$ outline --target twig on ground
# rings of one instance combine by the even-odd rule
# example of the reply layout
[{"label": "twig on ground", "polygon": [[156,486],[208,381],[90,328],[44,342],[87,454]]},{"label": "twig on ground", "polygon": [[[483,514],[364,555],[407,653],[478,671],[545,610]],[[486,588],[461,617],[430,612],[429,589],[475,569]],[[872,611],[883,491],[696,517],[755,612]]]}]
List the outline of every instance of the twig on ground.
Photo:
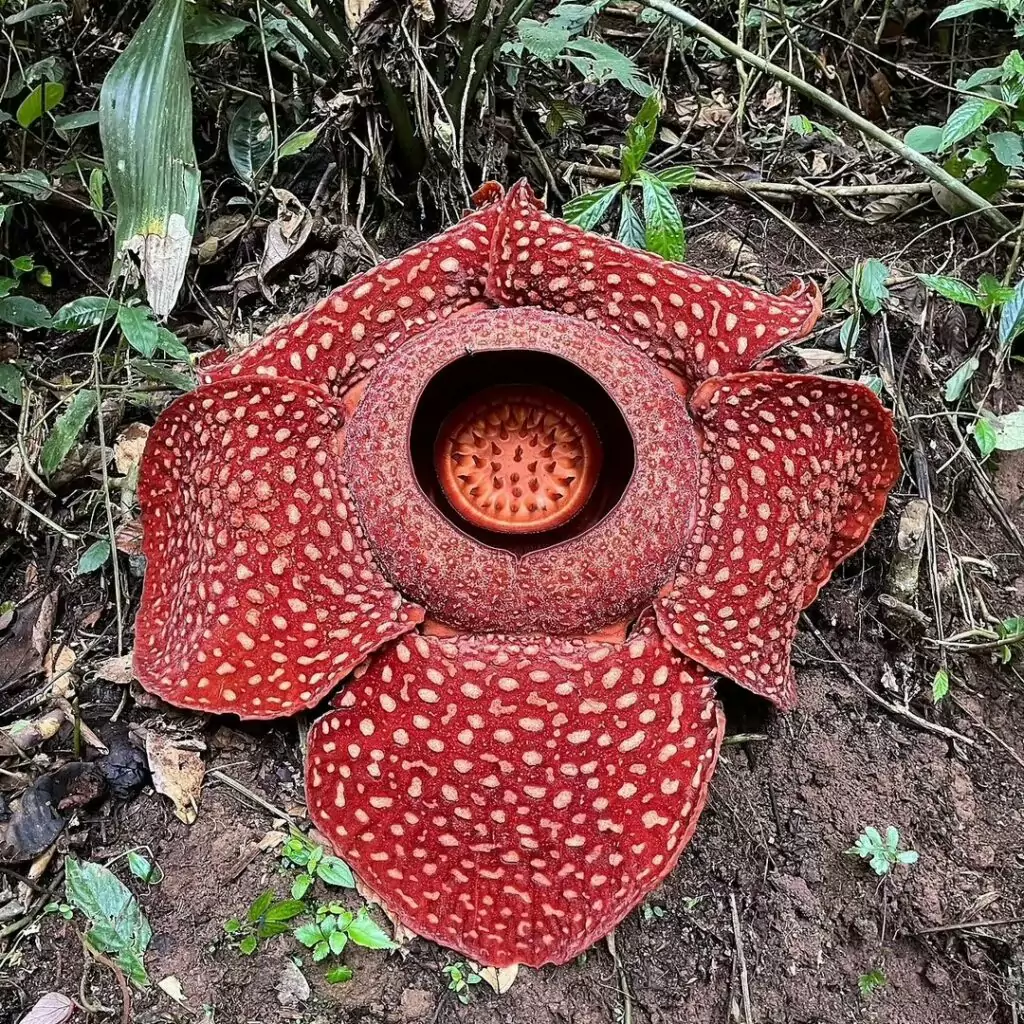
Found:
[{"label": "twig on ground", "polygon": [[622,1024],[632,1024],[632,999],[625,970],[617,953],[614,930],[606,936],[606,943],[614,962],[619,984],[618,990],[623,999],[622,1016]]},{"label": "twig on ground", "polygon": [[928,927],[911,933],[914,937],[964,930],[971,930],[983,928],[1006,927],[1024,924],[1024,916],[998,919],[986,919],[952,923]]},{"label": "twig on ground", "polygon": [[801,622],[812,634],[848,679],[860,689],[874,702],[895,716],[910,722],[925,731],[972,746],[976,741],[952,729],[927,720],[907,708],[891,703],[867,685],[839,655],[806,614],[801,614]]},{"label": "twig on ground", "polygon": [[745,954],[735,894],[730,892],[729,896],[734,940],[739,971],[744,1024],[753,1024],[747,967]]},{"label": "twig on ground", "polygon": [[880,127],[852,110],[846,105],[787,70],[741,47],[687,11],[666,0],[641,0],[644,5],[663,14],[685,26],[731,55],[773,76],[858,129],[861,133],[917,167],[1001,231],[1009,231],[1013,225],[1003,213],[928,157],[913,150]]},{"label": "twig on ground", "polygon": [[296,825],[301,824],[295,817],[285,810],[272,804],[237,780],[227,774],[220,769],[215,768],[206,772],[206,777],[216,779],[250,800],[274,816],[288,821]]}]

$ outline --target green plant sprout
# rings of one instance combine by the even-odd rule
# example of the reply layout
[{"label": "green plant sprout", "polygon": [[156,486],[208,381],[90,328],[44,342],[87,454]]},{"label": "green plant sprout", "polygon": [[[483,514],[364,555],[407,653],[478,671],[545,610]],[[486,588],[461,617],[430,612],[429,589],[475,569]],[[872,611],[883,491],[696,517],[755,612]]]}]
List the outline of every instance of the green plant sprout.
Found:
[{"label": "green plant sprout", "polygon": [[457,962],[444,967],[442,971],[448,978],[448,990],[454,993],[462,1004],[469,1004],[472,994],[470,986],[478,985],[482,980],[481,976],[473,971],[466,962],[462,961]]},{"label": "green plant sprout", "polygon": [[883,970],[879,968],[873,968],[858,977],[858,989],[862,998],[868,999],[878,990],[886,985],[887,979]]},{"label": "green plant sprout", "polygon": [[854,845],[845,852],[868,860],[871,868],[880,877],[888,876],[895,866],[900,865],[911,866],[919,860],[919,854],[912,849],[900,850],[900,833],[895,826],[889,825],[886,830],[884,838],[875,826],[867,826],[858,837]]},{"label": "green plant sprout", "polygon": [[281,848],[281,856],[287,865],[303,869],[292,884],[291,893],[293,899],[303,899],[316,878],[328,885],[341,888],[355,888],[355,881],[351,871],[347,864],[339,858],[325,854],[323,848],[313,843],[297,832],[293,832]]},{"label": "green plant sprout", "polygon": [[[620,151],[620,181],[585,193],[565,204],[563,215],[567,221],[587,230],[594,229],[609,216],[617,200],[619,204],[619,218],[616,236],[619,241],[638,249],[646,249],[667,259],[682,260],[686,252],[686,235],[681,215],[671,194],[672,190],[693,183],[695,169],[688,166],[675,166],[655,172],[642,166],[657,135],[661,97],[652,92],[626,130],[625,142]],[[638,186],[642,200],[640,212],[635,208],[632,194]]]},{"label": "green plant sprout", "polygon": [[244,918],[232,918],[224,923],[223,928],[241,954],[248,957],[256,952],[260,941],[289,931],[291,927],[289,922],[307,911],[306,903],[295,899],[276,899],[272,892],[267,891],[255,899],[247,910]]}]

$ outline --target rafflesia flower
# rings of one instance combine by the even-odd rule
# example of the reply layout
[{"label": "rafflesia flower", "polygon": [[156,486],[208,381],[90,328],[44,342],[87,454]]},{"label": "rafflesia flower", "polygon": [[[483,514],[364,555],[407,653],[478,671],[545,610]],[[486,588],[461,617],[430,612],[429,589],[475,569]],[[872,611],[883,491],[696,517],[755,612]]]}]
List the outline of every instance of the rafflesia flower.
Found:
[{"label": "rafflesia flower", "polygon": [[444,233],[361,275],[253,347],[204,374],[203,385],[166,409],[149,436],[140,489],[148,566],[135,646],[135,670],[146,688],[178,706],[266,719],[310,709],[347,680],[308,738],[307,796],[311,819],[394,916],[412,930],[491,965],[564,963],[609,931],[673,869],[704,804],[724,729],[713,680],[724,676],[788,709],[796,700],[790,654],[797,619],[841,561],[865,542],[899,470],[898,450],[890,417],[870,390],[854,382],[755,370],[773,348],[806,335],[820,312],[820,293],[810,284],[774,296],[618,245],[546,215],[524,182],[504,196],[495,185],[482,190],[481,207]]}]

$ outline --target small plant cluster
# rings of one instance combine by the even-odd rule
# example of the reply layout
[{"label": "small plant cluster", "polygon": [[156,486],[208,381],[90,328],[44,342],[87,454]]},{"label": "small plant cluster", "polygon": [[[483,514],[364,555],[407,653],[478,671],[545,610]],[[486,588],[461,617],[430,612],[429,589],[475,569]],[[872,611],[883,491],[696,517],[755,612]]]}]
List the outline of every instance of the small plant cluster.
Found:
[{"label": "small plant cluster", "polygon": [[[651,92],[627,129],[620,156],[620,178],[616,183],[586,192],[567,203],[562,211],[565,220],[587,230],[594,229],[611,215],[618,200],[619,214],[616,239],[637,249],[646,249],[667,259],[682,260],[686,253],[686,235],[681,215],[672,195],[672,190],[691,184],[695,176],[694,167],[676,166],[654,172],[643,166],[656,136],[661,106],[660,96]],[[635,207],[633,194],[638,187],[641,198],[640,212]]]},{"label": "small plant cluster", "polygon": [[846,851],[849,855],[855,855],[867,860],[873,871],[880,877],[888,876],[897,865],[909,866],[918,862],[919,854],[912,849],[900,850],[901,837],[898,829],[891,825],[886,828],[884,836],[875,826],[868,826],[861,832],[853,846]]},{"label": "small plant cluster", "polygon": [[[270,891],[264,892],[253,901],[243,917],[230,919],[224,923],[224,930],[240,954],[251,957],[257,950],[261,941],[290,932],[301,945],[312,951],[312,959],[316,964],[332,958],[340,961],[330,965],[325,976],[330,983],[349,981],[353,975],[351,968],[340,960],[349,942],[368,949],[391,950],[398,946],[371,916],[366,905],[353,912],[333,900],[312,904],[306,899],[316,879],[328,886],[347,889],[356,887],[350,867],[338,858],[324,853],[324,849],[294,831],[282,846],[281,857],[285,869],[300,869],[293,881],[290,898],[278,898]],[[298,919],[312,917],[301,924]]]},{"label": "small plant cluster", "polygon": [[471,986],[479,985],[483,978],[477,973],[464,961],[458,961],[443,968],[442,972],[447,978],[449,991],[455,994],[459,1001],[464,1004],[468,1004],[472,994]]}]

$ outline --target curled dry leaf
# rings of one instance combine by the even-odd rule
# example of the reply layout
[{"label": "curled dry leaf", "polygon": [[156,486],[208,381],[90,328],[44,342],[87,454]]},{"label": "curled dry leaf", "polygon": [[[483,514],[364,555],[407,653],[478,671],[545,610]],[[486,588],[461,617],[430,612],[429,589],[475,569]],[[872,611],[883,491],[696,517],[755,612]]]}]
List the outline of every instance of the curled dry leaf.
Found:
[{"label": "curled dry leaf", "polygon": [[190,825],[195,822],[205,771],[205,766],[198,752],[184,741],[176,741],[154,731],[147,731],[146,736],[146,751],[155,789],[172,800],[175,807],[175,815],[183,822]]},{"label": "curled dry leaf", "polygon": [[258,281],[265,296],[269,299],[266,277],[275,269],[301,249],[309,237],[313,224],[313,218],[305,206],[288,190],[273,188],[273,193],[278,202],[277,216],[267,229],[264,252],[257,273]]},{"label": "curled dry leaf", "polygon": [[515,964],[505,967],[496,967],[479,965],[471,962],[471,966],[480,976],[497,994],[501,995],[507,992],[515,981],[519,970],[519,965]]},{"label": "curled dry leaf", "polygon": [[118,436],[113,446],[113,454],[116,470],[122,475],[128,474],[131,469],[138,466],[142,457],[150,427],[140,423],[133,423],[124,429]]},{"label": "curled dry leaf", "polygon": [[132,670],[132,661],[131,654],[117,656],[104,659],[97,663],[94,668],[96,678],[119,685],[128,685],[133,677]]},{"label": "curled dry leaf", "polygon": [[68,719],[62,708],[53,708],[31,720],[18,720],[0,731],[0,757],[19,757],[34,750],[43,743],[55,736]]},{"label": "curled dry leaf", "polygon": [[71,691],[71,685],[73,681],[71,674],[77,660],[74,651],[62,640],[51,645],[48,649],[44,659],[44,670],[48,681],[54,684],[55,692],[62,696],[67,696]]},{"label": "curled dry leaf", "polygon": [[183,1004],[186,1000],[181,983],[177,977],[171,975],[161,980],[157,983],[159,988],[167,995],[176,1002]]},{"label": "curled dry leaf", "polygon": [[27,678],[41,669],[53,630],[58,604],[58,591],[55,589],[28,602],[17,611],[13,624],[6,632],[0,645],[0,687],[5,687],[21,679]]}]

